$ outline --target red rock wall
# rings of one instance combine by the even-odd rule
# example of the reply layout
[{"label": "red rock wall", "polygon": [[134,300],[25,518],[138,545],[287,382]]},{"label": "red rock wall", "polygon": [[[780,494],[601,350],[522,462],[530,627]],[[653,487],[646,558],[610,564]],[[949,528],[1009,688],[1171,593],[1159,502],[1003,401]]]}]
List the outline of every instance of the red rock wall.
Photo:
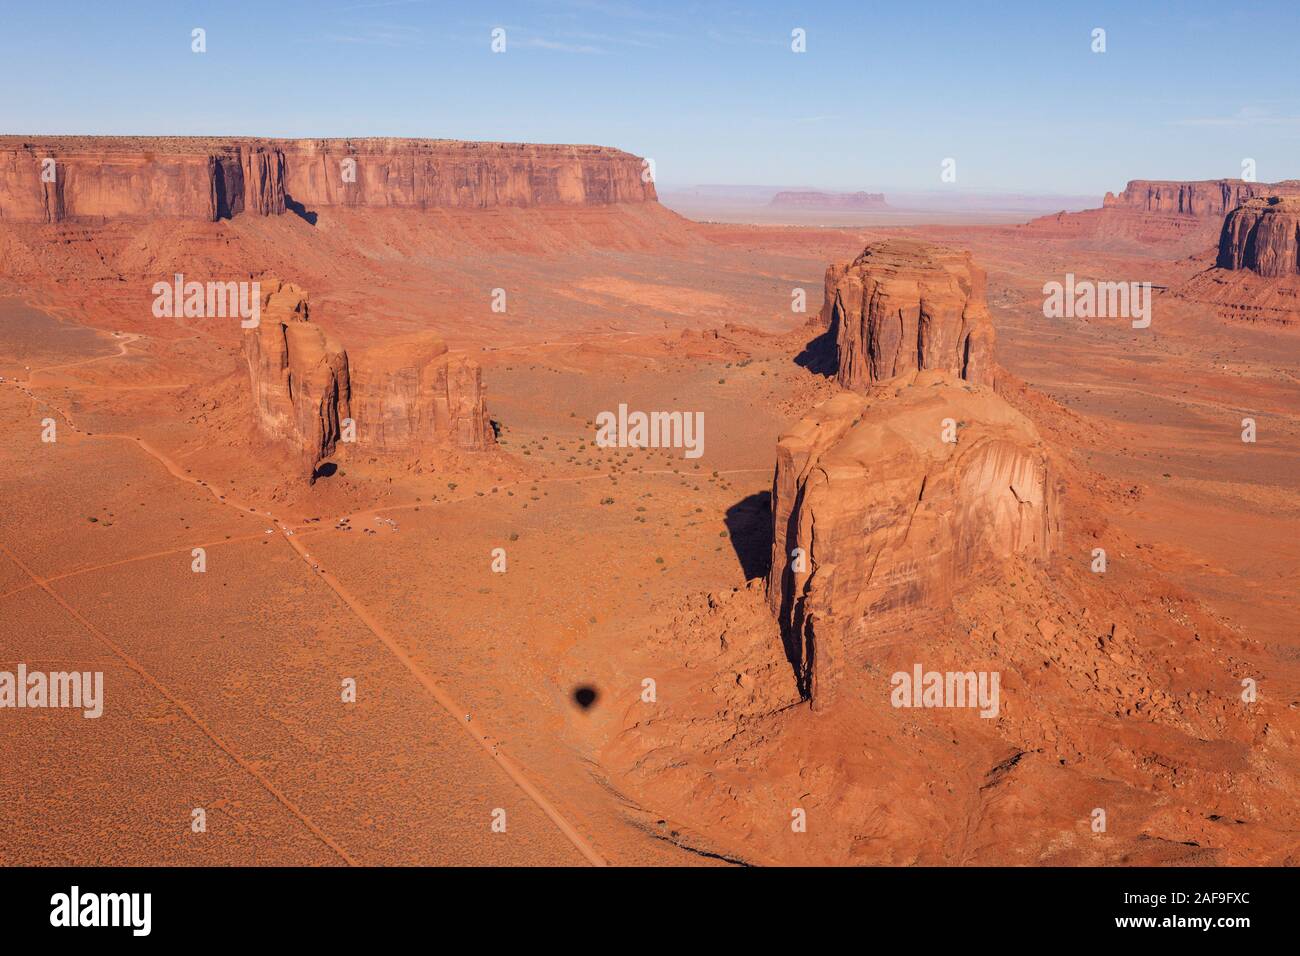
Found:
[{"label": "red rock wall", "polygon": [[479,364],[469,359],[448,355],[444,341],[430,333],[388,342],[380,347],[357,353],[351,363],[353,410],[358,429],[357,442],[359,450],[410,457],[431,446],[452,446],[469,450],[482,450],[496,444],[489,418]]},{"label": "red rock wall", "polygon": [[1133,180],[1118,194],[1107,193],[1103,201],[1103,208],[1120,207],[1147,212],[1172,213],[1214,219],[1221,218],[1248,199],[1261,196],[1300,195],[1300,182],[1295,180],[1272,184],[1223,179],[1219,180],[1185,182]]},{"label": "red rock wall", "polygon": [[[278,215],[286,211],[286,197],[308,210],[330,206],[432,208],[469,208],[592,205],[656,201],[654,183],[644,182],[642,160],[619,150],[590,146],[563,146],[396,139],[334,140],[281,140],[182,138],[56,137],[40,138],[0,137],[0,221],[41,222],[157,217],[214,220],[243,214]],[[42,160],[55,159],[55,182],[42,182]],[[351,161],[355,161],[355,182],[348,181]]]},{"label": "red rock wall", "polygon": [[1248,270],[1265,277],[1295,276],[1300,270],[1300,200],[1271,197],[1266,199],[1251,199],[1228,215],[1223,225],[1216,267],[1229,270]]},{"label": "red rock wall", "polygon": [[350,415],[350,387],[347,355],[340,346],[317,325],[310,323],[306,295],[293,284],[277,283],[263,289],[262,310],[259,326],[244,331],[244,351],[249,369],[257,425],[262,434],[273,441],[286,444],[301,460],[308,477],[314,476],[318,465],[334,452],[341,435],[341,422]]},{"label": "red rock wall", "polygon": [[966,252],[915,240],[895,239],[872,244],[851,264],[832,265],[827,271],[822,315],[836,330],[838,366],[837,381],[846,388],[856,389],[920,369],[941,369],[976,383],[991,384],[994,333],[985,299],[985,275]]},{"label": "red rock wall", "polygon": [[[866,395],[843,391],[818,407],[779,440],[772,495],[775,536],[766,593],[800,677],[801,689],[819,710],[828,706],[845,649],[869,626],[914,625],[928,614],[943,613],[958,586],[1016,556],[1039,560],[1047,558],[1060,540],[1059,498],[1047,454],[1032,424],[990,389],[969,385],[943,371],[924,371],[903,380],[896,390],[882,389]],[[944,419],[961,423],[955,444],[943,441]]]}]

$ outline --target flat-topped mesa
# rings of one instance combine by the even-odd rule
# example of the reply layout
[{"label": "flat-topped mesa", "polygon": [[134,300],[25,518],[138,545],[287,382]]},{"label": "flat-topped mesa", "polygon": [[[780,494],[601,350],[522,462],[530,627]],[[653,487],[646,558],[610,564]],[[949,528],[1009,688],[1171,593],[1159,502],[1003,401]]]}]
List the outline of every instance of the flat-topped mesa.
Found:
[{"label": "flat-topped mesa", "polygon": [[263,295],[260,322],[256,327],[245,330],[243,344],[251,381],[257,426],[263,435],[276,442],[284,442],[300,458],[309,477],[314,477],[320,464],[334,452],[341,437],[341,422],[350,416],[350,383],[347,355],[334,339],[310,321],[306,294],[292,283],[271,282]]},{"label": "flat-topped mesa", "polygon": [[288,208],[309,210],[324,207],[485,209],[494,207],[593,206],[657,201],[645,162],[620,150],[595,146],[494,143],[388,138],[290,140],[198,137],[0,137],[0,219],[17,222],[100,221],[125,218],[177,218],[213,221],[241,215],[281,215]]},{"label": "flat-topped mesa", "polygon": [[1296,276],[1300,271],[1300,198],[1271,197],[1250,199],[1227,215],[1221,233],[1216,268],[1230,270],[1248,270],[1265,277]]},{"label": "flat-topped mesa", "polygon": [[891,239],[871,244],[852,263],[832,264],[826,271],[822,319],[835,334],[838,365],[836,379],[843,387],[856,390],[920,369],[939,369],[976,384],[992,384],[994,331],[985,299],[985,275],[967,252],[912,239]]},{"label": "flat-topped mesa", "polygon": [[1271,196],[1300,196],[1300,180],[1290,180],[1272,184],[1230,179],[1186,182],[1135,180],[1129,182],[1124,190],[1117,195],[1108,192],[1103,199],[1103,208],[1127,208],[1146,212],[1179,214],[1218,221],[1228,213],[1251,198]]},{"label": "flat-topped mesa", "polygon": [[896,626],[948,609],[957,587],[1016,556],[1045,560],[1060,539],[1058,494],[1046,451],[1032,423],[987,387],[972,385],[938,370],[921,372],[865,395],[843,391],[815,408],[779,440],[772,496],[774,536],[766,596],[778,620],[802,689],[816,710],[825,709],[856,640],[871,627]]},{"label": "flat-topped mesa", "polygon": [[470,359],[449,355],[445,342],[434,333],[416,333],[357,353],[352,362],[353,409],[358,429],[358,450],[387,454],[418,455],[425,447],[446,446],[469,450],[483,450],[497,444],[488,413],[480,366]]},{"label": "flat-topped mesa", "polygon": [[886,208],[885,196],[881,193],[870,193],[862,191],[847,193],[805,190],[777,192],[768,205],[775,207],[789,207],[823,209],[877,209]]}]

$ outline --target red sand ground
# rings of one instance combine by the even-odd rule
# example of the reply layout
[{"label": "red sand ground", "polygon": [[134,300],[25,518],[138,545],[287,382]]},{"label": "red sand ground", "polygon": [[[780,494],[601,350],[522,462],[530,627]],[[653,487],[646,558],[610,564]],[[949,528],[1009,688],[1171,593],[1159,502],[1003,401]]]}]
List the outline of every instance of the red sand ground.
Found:
[{"label": "red sand ground", "polygon": [[[883,673],[917,647],[940,656],[1011,640],[1013,660],[1058,658],[1063,685],[1027,675],[1035,707],[1012,712],[1002,737],[948,718],[900,728],[882,696],[816,733],[746,579],[759,574],[776,437],[833,386],[795,361],[810,337],[789,307],[795,286],[819,309],[823,269],[891,230],[699,225],[650,206],[471,213],[325,210],[314,227],[296,217],[5,229],[0,332],[0,664],[104,670],[108,701],[98,722],[61,710],[0,715],[0,863],[514,863],[518,864],[1288,862],[1300,860],[1295,802],[1300,580],[1300,340],[1294,330],[1229,324],[1202,307],[1161,296],[1145,333],[1114,320],[1044,320],[1041,283],[1070,272],[1173,284],[1198,266],[1154,249],[1046,237],[1006,227],[917,227],[900,231],[967,248],[986,269],[1000,362],[1043,395],[1023,399],[1072,471],[1067,554],[1048,581],[1010,568],[1008,582],[967,595],[954,630],[906,635],[880,653]],[[433,328],[482,363],[501,448],[396,467],[344,456],[338,474],[308,487],[254,436],[235,323],[152,318],[149,289],[158,276],[247,274],[251,266],[309,289],[314,320],[350,342]],[[634,408],[703,410],[706,455],[595,448],[592,420],[621,401]],[[1121,648],[1057,642],[1036,623],[1050,606],[1070,639],[1123,614],[1140,623]],[[1237,662],[1259,676],[1262,704],[1246,716],[1204,699],[1230,697]],[[835,825],[792,836],[788,808],[813,794]],[[1098,533],[1115,543],[1106,584],[1086,580],[1086,551]],[[1162,692],[1183,708],[1165,722],[1132,710]],[[1089,808],[1111,806],[1112,832],[1100,842],[1087,832]],[[640,682],[655,676],[661,707],[648,727]],[[1115,666],[1114,678],[1075,692],[1072,679]],[[1116,654],[1159,682],[1132,686]],[[734,632],[733,651],[714,659],[719,625]],[[1258,444],[1239,441],[1241,417],[1259,420]],[[59,421],[58,443],[38,441],[43,418]],[[718,339],[681,339],[681,329],[723,329]],[[339,701],[344,677],[357,679],[357,704]],[[491,312],[491,289],[508,290],[508,312]],[[190,832],[194,807],[207,808],[208,832]],[[206,574],[189,570],[195,546],[208,550]],[[584,684],[598,693],[586,711],[572,701]],[[496,547],[509,553],[505,575],[489,568]],[[758,688],[733,701],[738,671]],[[1015,757],[1008,733],[1039,748]],[[507,832],[492,832],[494,809],[506,810]],[[1187,651],[1194,631],[1215,650]]]}]

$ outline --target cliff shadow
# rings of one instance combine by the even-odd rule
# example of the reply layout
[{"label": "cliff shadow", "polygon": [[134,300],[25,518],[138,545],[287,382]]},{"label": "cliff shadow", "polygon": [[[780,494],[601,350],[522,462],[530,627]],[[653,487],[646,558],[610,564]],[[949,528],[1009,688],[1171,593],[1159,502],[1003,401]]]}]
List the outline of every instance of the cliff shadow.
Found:
[{"label": "cliff shadow", "polygon": [[724,520],[728,530],[729,539],[747,580],[766,576],[771,566],[772,515],[770,491],[750,495],[728,508]]},{"label": "cliff shadow", "polygon": [[795,356],[794,363],[813,373],[829,377],[834,376],[838,370],[837,344],[838,332],[838,312],[833,312],[829,327],[806,343],[800,353]]},{"label": "cliff shadow", "polygon": [[315,226],[318,220],[318,214],[314,211],[308,211],[303,204],[295,201],[287,192],[284,197],[286,209],[305,221],[310,225]]}]

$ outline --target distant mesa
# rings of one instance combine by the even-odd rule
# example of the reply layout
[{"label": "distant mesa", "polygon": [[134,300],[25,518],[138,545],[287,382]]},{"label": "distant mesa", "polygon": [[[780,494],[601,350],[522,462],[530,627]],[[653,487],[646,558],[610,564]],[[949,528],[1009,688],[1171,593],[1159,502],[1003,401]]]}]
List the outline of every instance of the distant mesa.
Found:
[{"label": "distant mesa", "polygon": [[1174,245],[1177,251],[1194,252],[1216,241],[1225,216],[1234,209],[1251,199],[1273,196],[1300,196],[1300,180],[1290,180],[1271,184],[1228,179],[1189,182],[1145,180],[1133,180],[1118,194],[1106,193],[1101,208],[1071,213],[1064,212],[1035,219],[1021,228],[1041,235],[1063,238],[1127,239],[1146,244]]},{"label": "distant mesa", "polygon": [[[620,150],[596,146],[520,144],[386,138],[284,140],[249,138],[175,137],[38,137],[0,136],[0,221],[28,222],[99,221],[128,218],[176,218],[214,221],[244,215],[274,216],[293,209],[307,213],[322,207],[469,208],[603,205],[656,202],[655,184],[645,180],[643,160]],[[53,160],[53,175],[46,174],[47,160]]]},{"label": "distant mesa", "polygon": [[861,209],[881,209],[888,208],[883,194],[858,191],[849,193],[813,191],[782,191],[775,194],[769,204],[771,207],[790,208],[860,210]]},{"label": "distant mesa", "polygon": [[973,383],[990,384],[992,379],[992,353],[995,335],[985,299],[985,275],[967,252],[912,239],[891,239],[869,245],[853,262],[832,265],[826,270],[822,318],[823,327],[830,329],[836,341],[837,382],[845,388],[856,389],[912,371],[936,368]]},{"label": "distant mesa", "polygon": [[1217,225],[1226,214],[1250,199],[1258,197],[1293,195],[1300,196],[1300,179],[1271,184],[1238,180],[1222,179],[1216,180],[1183,182],[1138,180],[1130,181],[1120,194],[1107,193],[1103,200],[1103,208],[1123,208],[1155,213],[1167,213],[1213,220]]},{"label": "distant mesa", "polygon": [[310,320],[307,296],[297,285],[278,281],[267,284],[259,326],[244,331],[243,348],[249,371],[257,427],[264,437],[287,448],[302,464],[302,471],[313,481],[323,462],[347,445],[346,419],[355,422],[357,449],[383,456],[411,458],[432,447],[453,447],[479,451],[496,444],[488,416],[479,366],[474,361],[449,355],[445,343],[431,334],[411,337],[361,351],[354,362],[340,344]]},{"label": "distant mesa", "polygon": [[1181,298],[1208,303],[1224,316],[1254,321],[1269,321],[1288,325],[1300,324],[1300,198],[1289,196],[1251,198],[1227,215],[1222,226],[1215,266],[1197,274],[1174,291]]}]

